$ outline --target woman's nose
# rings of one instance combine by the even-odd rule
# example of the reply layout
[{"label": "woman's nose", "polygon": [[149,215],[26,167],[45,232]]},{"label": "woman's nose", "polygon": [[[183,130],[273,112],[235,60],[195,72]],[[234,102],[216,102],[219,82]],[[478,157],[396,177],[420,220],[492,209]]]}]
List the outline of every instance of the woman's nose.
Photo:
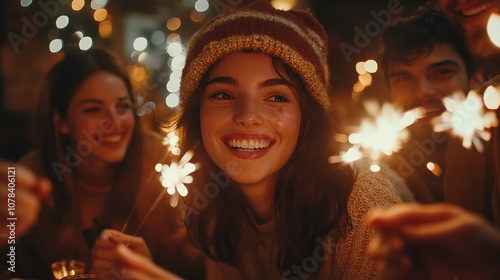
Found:
[{"label": "woman's nose", "polygon": [[242,98],[237,101],[237,106],[235,106],[235,110],[236,110],[234,118],[235,122],[246,127],[258,126],[262,124],[264,120],[263,111],[265,110],[262,105],[259,101],[251,98]]},{"label": "woman's nose", "polygon": [[119,113],[115,110],[113,109],[109,109],[111,110],[108,110],[104,121],[108,123],[109,130],[112,131],[116,130],[120,128],[121,122]]}]

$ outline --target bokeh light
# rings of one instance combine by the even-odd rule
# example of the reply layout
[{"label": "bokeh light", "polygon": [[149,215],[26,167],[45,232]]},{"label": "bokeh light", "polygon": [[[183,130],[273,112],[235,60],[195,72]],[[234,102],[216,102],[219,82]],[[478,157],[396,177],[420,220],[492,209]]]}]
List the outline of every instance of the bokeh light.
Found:
[{"label": "bokeh light", "polygon": [[106,20],[104,21],[102,21],[99,25],[99,33],[102,38],[107,38],[111,36],[112,32],[112,24],[110,21]]},{"label": "bokeh light", "polygon": [[99,9],[94,12],[94,20],[98,22],[105,20],[108,14],[106,9],[102,8],[103,9]]},{"label": "bokeh light", "polygon": [[79,44],[79,48],[82,50],[87,50],[91,48],[93,44],[92,38],[87,36],[80,39]]},{"label": "bokeh light", "polygon": [[27,7],[31,5],[32,4],[32,0],[21,0],[20,3],[21,6],[23,7]]},{"label": "bokeh light", "polygon": [[194,6],[196,11],[201,13],[207,11],[209,7],[209,4],[207,0],[197,0]]},{"label": "bokeh light", "polygon": [[146,38],[142,37],[139,37],[135,39],[133,43],[133,48],[137,51],[142,51],[146,49],[148,45],[148,42]]},{"label": "bokeh light", "polygon": [[366,61],[365,60],[364,67],[368,73],[375,73],[378,69],[378,65],[376,61],[371,59]]},{"label": "bokeh light", "polygon": [[74,11],[81,11],[79,10],[83,9],[84,5],[85,5],[85,1],[83,0],[73,0],[71,6]]},{"label": "bokeh light", "polygon": [[178,106],[180,101],[179,96],[175,93],[170,93],[166,98],[166,100],[165,101],[167,106],[171,108],[174,108]]},{"label": "bokeh light", "polygon": [[65,15],[60,15],[56,20],[56,27],[60,29],[62,29],[69,25],[69,17]]},{"label": "bokeh light", "polygon": [[59,52],[62,49],[63,45],[63,41],[60,39],[55,39],[50,42],[49,47],[50,52],[55,53]]},{"label": "bokeh light", "polygon": [[180,18],[177,17],[173,17],[169,19],[166,24],[167,29],[171,31],[174,31],[180,28],[181,24],[181,22]]}]

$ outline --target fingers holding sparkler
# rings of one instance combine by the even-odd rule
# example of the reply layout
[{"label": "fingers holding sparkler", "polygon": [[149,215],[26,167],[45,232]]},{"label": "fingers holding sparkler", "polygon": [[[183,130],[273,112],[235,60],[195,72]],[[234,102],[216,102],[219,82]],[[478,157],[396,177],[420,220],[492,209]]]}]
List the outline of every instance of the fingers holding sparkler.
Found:
[{"label": "fingers holding sparkler", "polygon": [[141,255],[145,258],[151,259],[151,254],[143,238],[122,233],[116,230],[108,229],[102,231],[100,235],[97,239],[92,249],[92,272],[98,276],[107,279],[111,279],[117,275],[122,275],[122,266],[120,258],[119,258],[115,249],[120,244],[128,246],[134,252]]}]

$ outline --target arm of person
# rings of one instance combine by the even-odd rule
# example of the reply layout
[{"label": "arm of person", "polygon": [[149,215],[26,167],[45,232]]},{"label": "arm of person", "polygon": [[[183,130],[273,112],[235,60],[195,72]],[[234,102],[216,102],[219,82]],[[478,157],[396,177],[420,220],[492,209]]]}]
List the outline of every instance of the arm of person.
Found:
[{"label": "arm of person", "polygon": [[[0,220],[7,222],[7,218],[16,218],[15,223],[15,231],[17,237],[25,235],[32,227],[36,223],[42,204],[42,200],[48,197],[51,191],[51,184],[49,180],[45,178],[39,178],[26,167],[5,161],[0,161],[0,204],[5,206],[0,208]],[[5,225],[0,228],[0,235],[1,239],[9,237],[10,228]]]},{"label": "arm of person", "polygon": [[375,211],[370,214],[367,220],[368,224],[380,232],[380,237],[372,242],[369,251],[373,258],[379,262],[384,272],[385,279],[420,279],[413,276],[427,277],[444,276],[450,278],[465,276],[472,277],[476,279],[496,279],[500,273],[500,232],[480,216],[469,212],[458,206],[444,203],[426,205],[414,204],[402,204],[383,211]]},{"label": "arm of person", "polygon": [[372,209],[385,209],[412,198],[404,194],[408,192],[401,178],[386,166],[382,165],[382,169],[376,173],[369,170],[370,162],[363,161],[357,163],[357,176],[348,204],[348,208],[351,224],[351,228],[347,233],[344,240],[342,240],[337,244],[335,269],[341,278],[350,279],[378,279],[381,274],[376,262],[367,254],[367,248],[371,241],[375,239],[377,235],[374,229],[370,227],[366,224],[366,216]]}]

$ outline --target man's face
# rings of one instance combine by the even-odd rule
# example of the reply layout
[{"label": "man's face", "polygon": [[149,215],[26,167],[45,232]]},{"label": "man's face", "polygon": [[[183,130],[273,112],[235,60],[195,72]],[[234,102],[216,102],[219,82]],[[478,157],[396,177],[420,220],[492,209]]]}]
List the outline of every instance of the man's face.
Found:
[{"label": "man's face", "polygon": [[426,117],[418,122],[416,126],[426,127],[425,129],[430,130],[430,122],[431,118],[441,114],[445,109],[442,102],[443,97],[450,95],[455,92],[460,91],[467,93],[469,89],[469,80],[467,76],[464,61],[449,44],[436,44],[430,53],[424,53],[418,56],[409,63],[393,63],[389,70],[389,84],[393,101],[396,106],[406,111],[418,107],[423,107],[426,111]]},{"label": "man's face", "polygon": [[439,4],[441,8],[450,18],[461,26],[464,30],[472,50],[477,57],[489,57],[498,52],[498,49],[491,42],[487,33],[486,28],[487,23],[492,13],[500,14],[500,0],[439,0]]}]

